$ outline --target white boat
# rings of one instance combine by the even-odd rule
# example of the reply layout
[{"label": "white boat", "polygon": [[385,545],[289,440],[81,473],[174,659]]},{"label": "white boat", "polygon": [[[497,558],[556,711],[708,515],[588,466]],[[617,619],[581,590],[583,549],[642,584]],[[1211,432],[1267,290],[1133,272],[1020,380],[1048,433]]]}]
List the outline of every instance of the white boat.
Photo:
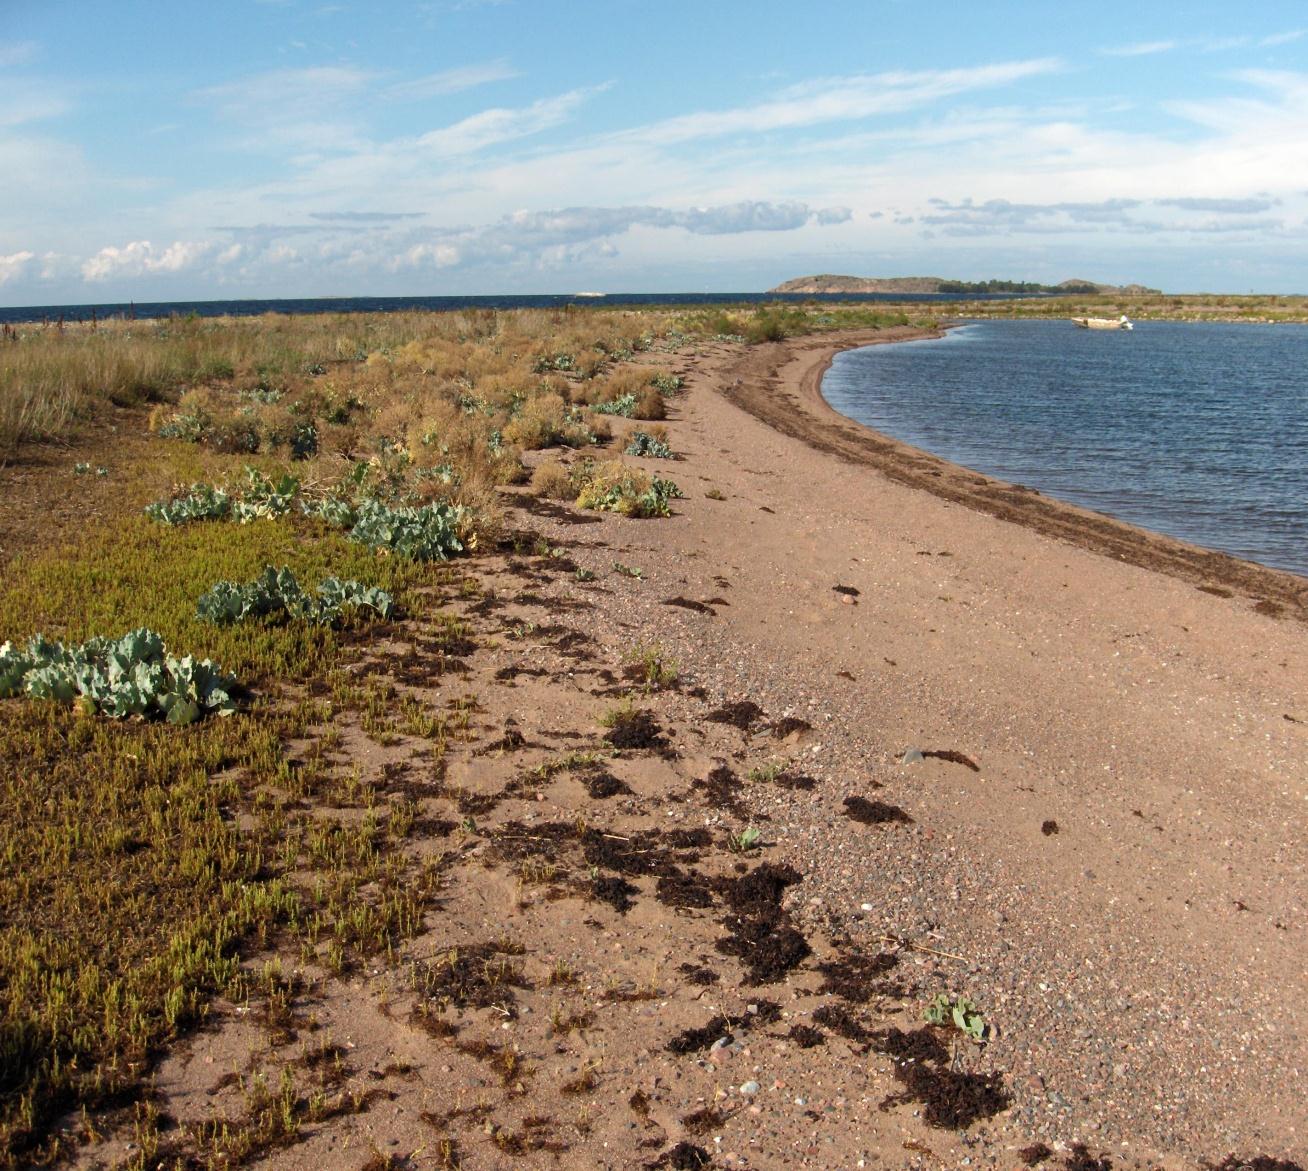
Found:
[{"label": "white boat", "polygon": [[574,298],[602,298],[606,296],[605,292],[593,291],[580,291],[573,294]]},{"label": "white boat", "polygon": [[1133,330],[1133,325],[1125,314],[1118,319],[1085,317],[1072,319],[1073,323],[1080,328],[1096,330]]}]

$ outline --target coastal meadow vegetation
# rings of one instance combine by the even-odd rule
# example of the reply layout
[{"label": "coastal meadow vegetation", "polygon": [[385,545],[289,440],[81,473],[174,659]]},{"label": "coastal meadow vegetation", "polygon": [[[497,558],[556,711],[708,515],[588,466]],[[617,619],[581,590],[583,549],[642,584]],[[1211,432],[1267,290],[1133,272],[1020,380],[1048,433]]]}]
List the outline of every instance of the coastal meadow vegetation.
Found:
[{"label": "coastal meadow vegetation", "polygon": [[[67,506],[46,525],[28,523],[0,551],[0,641],[11,682],[0,699],[0,855],[12,880],[0,885],[0,1168],[57,1159],[73,1118],[116,1107],[143,1110],[135,1166],[156,1166],[161,1147],[144,1086],[164,1047],[207,1018],[215,998],[263,1009],[289,996],[283,981],[256,978],[257,963],[287,952],[328,977],[387,956],[421,928],[439,887],[445,855],[412,849],[413,802],[363,785],[340,756],[343,719],[379,745],[416,737],[437,772],[450,740],[464,735],[476,700],[434,706],[346,667],[407,623],[420,624],[428,651],[440,662],[473,646],[450,601],[478,594],[474,560],[506,539],[504,490],[531,479],[534,492],[627,517],[668,516],[678,486],[623,457],[670,459],[662,420],[683,386],[666,364],[677,352],[739,339],[891,322],[865,306],[698,311],[484,311],[131,321],[15,327],[0,342],[0,460]],[[676,669],[647,655],[644,684],[663,685]],[[632,420],[615,444],[613,420]]]}]

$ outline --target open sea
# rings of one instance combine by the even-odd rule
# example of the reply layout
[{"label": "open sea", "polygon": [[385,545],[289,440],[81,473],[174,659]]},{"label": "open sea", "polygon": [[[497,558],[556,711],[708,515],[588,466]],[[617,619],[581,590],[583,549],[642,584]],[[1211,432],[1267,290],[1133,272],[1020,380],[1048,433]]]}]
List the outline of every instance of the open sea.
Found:
[{"label": "open sea", "polygon": [[1137,322],[1133,332],[1081,330],[1068,321],[1003,320],[966,324],[939,340],[882,345],[839,353],[824,380],[822,393],[833,408],[875,430],[970,468],[1183,540],[1308,576],[1308,325]]},{"label": "open sea", "polygon": [[[610,293],[599,297],[571,294],[398,297],[327,297],[323,298],[111,303],[0,308],[0,323],[55,321],[83,321],[113,317],[136,318],[161,318],[173,315],[224,316],[249,316],[270,313],[288,314],[458,310],[471,308],[492,309],[556,308],[571,305],[599,308],[629,306],[694,306],[779,303],[906,302],[953,302],[959,298],[946,294],[784,294],[756,293]],[[995,300],[1010,299],[1015,294],[982,294],[968,299]]]}]

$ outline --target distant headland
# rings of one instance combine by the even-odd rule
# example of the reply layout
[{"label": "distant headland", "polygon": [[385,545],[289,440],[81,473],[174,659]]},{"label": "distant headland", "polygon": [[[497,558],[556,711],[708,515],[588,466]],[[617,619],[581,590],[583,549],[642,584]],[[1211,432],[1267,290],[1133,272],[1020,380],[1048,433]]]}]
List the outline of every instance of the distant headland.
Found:
[{"label": "distant headland", "polygon": [[1159,295],[1161,291],[1138,284],[1118,286],[1077,279],[1070,279],[1056,285],[1019,281],[991,280],[972,282],[925,276],[895,277],[859,277],[846,275],[820,274],[788,280],[767,291],[774,293],[801,294],[875,293],[880,294],[938,294],[971,295],[993,293],[1010,293],[1028,295],[1084,295],[1088,294]]}]

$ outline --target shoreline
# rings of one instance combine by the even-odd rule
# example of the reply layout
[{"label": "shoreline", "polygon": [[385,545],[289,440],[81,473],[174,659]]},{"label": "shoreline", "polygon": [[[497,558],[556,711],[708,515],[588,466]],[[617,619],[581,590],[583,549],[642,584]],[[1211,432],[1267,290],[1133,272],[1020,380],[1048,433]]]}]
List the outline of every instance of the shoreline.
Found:
[{"label": "shoreline", "polygon": [[[882,334],[800,339],[743,352],[712,348],[687,361],[687,391],[667,421],[686,498],[664,525],[604,521],[594,570],[614,555],[644,570],[641,582],[613,582],[608,645],[657,645],[718,702],[745,701],[814,726],[793,744],[742,743],[812,775],[814,789],[781,797],[755,790],[753,803],[778,857],[805,874],[793,907],[806,933],[846,936],[871,953],[883,937],[924,940],[955,958],[920,967],[922,995],[943,989],[976,997],[1000,1031],[985,1053],[987,1067],[1004,1071],[1014,1092],[1013,1122],[1028,1137],[1120,1146],[1170,1168],[1262,1148],[1302,1159],[1305,1117],[1282,1071],[1302,1066],[1304,1036],[1284,1007],[1304,979],[1299,947],[1305,925],[1301,769],[1308,688],[1308,632],[1160,567],[1102,554],[1081,509],[1040,500],[1080,542],[992,508],[993,481],[871,434],[819,401],[820,372],[833,353]],[[907,817],[894,828],[852,826],[841,805],[870,791]],[[936,471],[974,492],[915,490]],[[1114,524],[1147,552],[1172,542]],[[1203,1003],[1209,1019],[1196,1031],[1187,1014]],[[904,763],[914,746],[940,758]]]},{"label": "shoreline", "polygon": [[[1302,945],[1308,918],[1301,763],[1308,748],[1308,628],[943,498],[775,429],[732,403],[727,391],[770,401],[798,429],[822,407],[799,397],[834,339],[806,338],[760,352],[713,341],[637,360],[685,378],[666,404],[671,460],[627,459],[681,488],[666,519],[634,520],[504,486],[507,531],[496,545],[423,575],[410,615],[359,632],[306,741],[288,741],[284,760],[304,783],[280,809],[295,826],[379,824],[418,901],[383,963],[362,954],[347,965],[279,936],[242,954],[252,981],[283,963],[286,987],[212,1001],[205,1027],[167,1045],[152,1070],[152,1100],[169,1120],[160,1157],[220,1125],[259,1139],[241,1078],[301,1086],[294,1134],[261,1157],[278,1170],[355,1168],[364,1149],[435,1152],[472,1170],[521,1154],[561,1167],[926,1165],[1005,1169],[1036,1141],[1056,1151],[1049,1166],[1081,1166],[1102,1152],[1124,1171],[1184,1171],[1275,1155],[1305,1159],[1308,1122],[1290,1070],[1304,1068]],[[5,475],[43,519],[62,501],[107,509],[137,464],[157,478],[178,449],[134,427]],[[104,1118],[70,1166],[127,1163],[141,1136],[124,1112]],[[972,1000],[991,1031],[982,1046],[923,1022],[939,995]],[[111,444],[113,476],[81,482],[67,464]],[[498,956],[483,984],[455,959]],[[197,538],[258,537],[256,529],[196,529]],[[587,458],[555,446],[529,462]],[[393,717],[377,724],[369,696],[385,697]],[[833,435],[860,430],[837,415]]]},{"label": "shoreline", "polygon": [[743,355],[723,393],[732,402],[775,429],[848,462],[875,469],[891,480],[1108,557],[1181,580],[1218,596],[1245,595],[1260,613],[1308,623],[1308,578],[1183,541],[981,473],[885,435],[834,410],[821,394],[822,381],[837,353],[870,345],[944,337],[945,331],[900,327],[895,329],[803,338],[756,347]]}]

